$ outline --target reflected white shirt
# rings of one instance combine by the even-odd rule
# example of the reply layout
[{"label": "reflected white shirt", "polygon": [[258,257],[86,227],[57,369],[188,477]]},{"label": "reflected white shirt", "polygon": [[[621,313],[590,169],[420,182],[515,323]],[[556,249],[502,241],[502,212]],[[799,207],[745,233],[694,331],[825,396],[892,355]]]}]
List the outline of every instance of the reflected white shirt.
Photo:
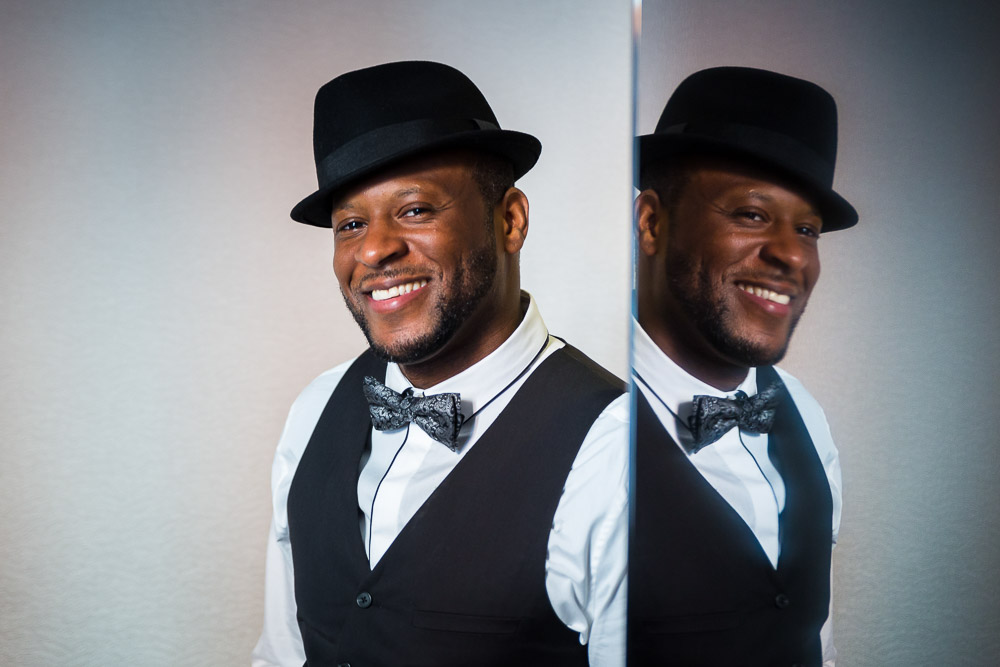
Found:
[{"label": "reflected white shirt", "polygon": [[[611,402],[589,429],[569,473],[554,517],[548,543],[545,586],[555,614],[587,644],[590,665],[625,665],[625,577],[627,565],[628,396],[624,395]],[[362,514],[360,526],[371,568],[380,560],[407,522],[488,428],[539,364],[565,344],[549,335],[532,299],[517,330],[496,350],[475,365],[421,393],[460,392],[463,414],[476,416],[462,426],[457,453],[433,440],[416,426],[383,432],[373,429],[371,454],[362,463],[358,485],[358,504]],[[253,667],[302,665],[305,659],[295,615],[294,584],[286,511],[288,491],[296,468],[325,405],[353,359],[321,375],[307,387],[293,405],[277,450],[272,471],[273,516],[267,552],[264,631],[251,657]],[[386,385],[399,392],[411,386],[396,364],[387,366]]]},{"label": "reflected white shirt", "polygon": [[[768,434],[753,434],[733,428],[717,441],[687,456],[695,468],[747,523],[775,568],[780,554],[778,535],[778,517],[785,504],[785,485],[767,454]],[[697,394],[732,398],[739,390],[751,396],[757,393],[756,368],[751,368],[745,380],[734,391],[724,392],[703,382],[684,371],[657,346],[638,323],[634,322],[633,351],[633,382],[648,402],[658,419],[678,446],[691,442],[691,434],[686,425],[692,399]],[[797,379],[780,369],[775,368],[792,397],[809,433],[825,471],[831,490],[833,503],[831,545],[836,543],[842,508],[840,463],[827,421],[821,407]],[[824,662],[831,665],[836,653],[832,643],[832,602],[831,611],[821,633]]]}]

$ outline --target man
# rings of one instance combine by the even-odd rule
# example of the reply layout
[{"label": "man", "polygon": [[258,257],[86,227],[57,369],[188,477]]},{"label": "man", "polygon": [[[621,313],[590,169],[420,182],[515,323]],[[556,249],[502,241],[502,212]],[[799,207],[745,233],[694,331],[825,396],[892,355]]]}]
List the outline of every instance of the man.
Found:
[{"label": "man", "polygon": [[837,138],[836,107],[831,95],[812,83],[763,70],[728,67],[699,71],[681,83],[668,102],[653,134],[639,137],[641,191],[635,202],[638,242],[638,322],[634,337],[633,378],[637,391],[635,528],[630,549],[629,665],[817,665],[834,657],[829,628],[831,551],[840,518],[840,468],[823,411],[797,380],[772,365],[780,360],[819,275],[818,235],[856,224],[858,214],[832,187]]},{"label": "man", "polygon": [[426,62],[400,62],[347,73],[322,86],[316,98],[314,145],[320,188],[293,208],[294,220],[333,229],[335,273],[346,303],[370,343],[369,351],[319,376],[295,402],[277,450],[272,477],[274,512],[268,550],[265,626],[253,656],[253,665],[587,665],[618,665],[624,662],[627,476],[627,399],[620,381],[547,332],[531,297],[519,289],[518,255],[528,228],[528,201],[512,183],[534,165],[542,148],[533,136],[501,129],[487,101],[471,81],[452,67]]}]

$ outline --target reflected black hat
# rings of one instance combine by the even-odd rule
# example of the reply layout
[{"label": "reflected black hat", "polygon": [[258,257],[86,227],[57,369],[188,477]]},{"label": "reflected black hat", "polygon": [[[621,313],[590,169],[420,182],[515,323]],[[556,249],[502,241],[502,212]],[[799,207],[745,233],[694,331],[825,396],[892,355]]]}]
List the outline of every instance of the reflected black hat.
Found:
[{"label": "reflected black hat", "polygon": [[331,196],[339,189],[398,161],[433,149],[468,148],[496,154],[509,160],[513,164],[515,180],[526,173],[536,162],[541,150],[540,141],[527,134],[502,129],[486,99],[470,79],[454,68],[434,62],[410,61],[385,64],[347,73],[332,80],[319,89],[315,100],[314,131],[314,151],[319,189],[298,203],[291,212],[293,220],[321,227],[330,227]]},{"label": "reflected black hat", "polygon": [[720,67],[695,72],[681,83],[668,101],[653,134],[637,137],[640,175],[651,165],[682,155],[716,155],[746,158],[753,163],[766,165],[798,184],[815,199],[823,216],[823,232],[843,229],[855,225],[859,217],[854,207],[832,189],[837,148],[837,112],[835,100],[827,91],[811,82],[764,70],[738,67]]}]

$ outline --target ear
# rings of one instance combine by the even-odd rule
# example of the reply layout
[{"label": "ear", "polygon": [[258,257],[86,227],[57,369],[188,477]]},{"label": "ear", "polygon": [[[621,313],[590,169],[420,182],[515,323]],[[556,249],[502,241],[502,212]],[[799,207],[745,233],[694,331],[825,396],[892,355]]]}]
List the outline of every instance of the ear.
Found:
[{"label": "ear", "polygon": [[516,187],[510,187],[495,210],[494,215],[501,214],[503,218],[502,237],[502,245],[507,254],[516,254],[522,247],[528,231],[528,219],[529,205],[526,195]]},{"label": "ear", "polygon": [[665,211],[655,190],[648,189],[641,192],[636,198],[634,204],[634,210],[638,250],[640,254],[647,256],[655,256],[661,237],[665,234],[666,228]]}]

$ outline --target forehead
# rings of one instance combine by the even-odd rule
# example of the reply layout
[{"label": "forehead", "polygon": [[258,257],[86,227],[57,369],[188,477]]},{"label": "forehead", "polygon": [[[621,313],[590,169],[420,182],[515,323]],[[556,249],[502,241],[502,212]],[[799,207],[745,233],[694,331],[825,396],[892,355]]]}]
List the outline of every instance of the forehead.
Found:
[{"label": "forehead", "polygon": [[743,197],[765,203],[772,203],[790,207],[797,214],[821,217],[820,205],[811,194],[798,183],[770,167],[730,158],[714,157],[690,158],[683,166],[684,182],[680,195],[682,202],[708,198],[713,199],[721,197]]},{"label": "forehead", "polygon": [[467,151],[450,151],[415,157],[403,160],[376,172],[335,193],[331,200],[331,208],[335,212],[339,209],[352,207],[369,196],[404,196],[416,193],[436,193],[460,196],[474,190],[474,180],[475,156]]}]

